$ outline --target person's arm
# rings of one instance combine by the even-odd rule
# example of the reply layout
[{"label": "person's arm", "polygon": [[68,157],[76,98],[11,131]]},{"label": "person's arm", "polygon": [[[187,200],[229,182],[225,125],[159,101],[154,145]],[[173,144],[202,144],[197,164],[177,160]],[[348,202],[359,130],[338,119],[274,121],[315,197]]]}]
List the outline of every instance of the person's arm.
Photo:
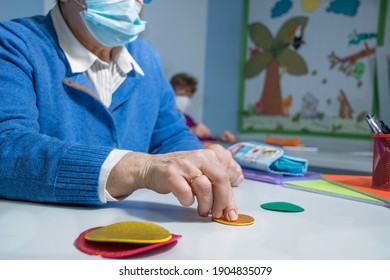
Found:
[{"label": "person's arm", "polygon": [[[17,32],[13,33],[20,26],[14,26],[4,31],[0,26],[0,64],[2,68],[0,76],[0,197],[4,198],[42,202],[100,204],[98,186],[102,166],[117,143],[113,140],[106,121],[107,112],[101,110],[101,105],[85,91],[73,86],[73,81],[67,82],[63,80],[66,74],[66,68],[57,51],[52,45],[36,40],[32,32],[22,37]],[[168,153],[174,151],[195,149],[202,147],[201,143],[186,127],[183,116],[174,107],[173,94],[162,81],[163,74],[150,77],[158,80],[154,88],[162,88],[160,97],[155,96],[154,104],[161,104],[150,141],[146,138],[150,153],[127,153],[113,168],[108,176],[107,191],[116,198],[129,195],[138,188],[148,188],[161,193],[173,192],[182,204],[189,205],[196,197],[198,201],[198,210],[201,215],[206,215],[209,210],[216,216],[223,212],[226,216],[237,211],[230,185],[242,181],[242,174],[238,166],[223,148],[204,149],[188,152]],[[202,175],[192,181],[201,171]],[[86,79],[81,74],[78,79]]]},{"label": "person's arm", "polygon": [[[43,130],[48,130],[50,125],[54,127],[64,122],[63,116],[59,114],[62,104],[47,102],[56,99],[46,97],[58,95],[57,100],[61,100],[63,92],[52,89],[57,88],[63,88],[62,80],[55,75],[63,71],[64,65],[56,64],[59,60],[55,58],[56,50],[42,50],[42,44],[33,36],[33,32],[26,32],[27,28],[18,23],[5,23],[0,25],[0,63],[1,67],[0,76],[0,197],[12,199],[45,202],[96,204],[101,203],[98,194],[98,181],[102,164],[113,148],[100,146],[96,142],[89,145],[60,140],[42,133]],[[38,110],[39,106],[53,112],[50,122],[41,122],[43,111]],[[68,131],[75,136],[74,131]],[[51,67],[55,70],[47,71]]]},{"label": "person's arm", "polygon": [[103,203],[115,201],[119,200],[121,198],[116,198],[112,197],[110,193],[106,190],[108,178],[112,170],[118,163],[127,153],[132,152],[132,151],[116,149],[115,149],[111,151],[111,152],[107,157],[103,163],[100,171],[98,188],[99,198]]},{"label": "person's arm", "polygon": [[[150,146],[150,154],[133,152],[125,155],[112,170],[107,182],[107,190],[114,198],[126,197],[139,188],[147,188],[163,194],[172,192],[183,205],[191,205],[196,198],[198,205],[198,211],[200,215],[207,216],[211,210],[212,216],[219,217],[224,214],[227,219],[234,221],[237,217],[237,210],[231,186],[238,184],[244,179],[241,170],[238,164],[234,161],[230,152],[218,145],[213,146],[209,149],[204,149],[202,143],[189,131],[184,120],[183,114],[176,109],[174,91],[164,77],[161,66],[157,65],[155,73],[148,72],[153,81],[157,83],[161,89],[159,114],[152,135]],[[203,175],[197,177],[198,173]]]}]

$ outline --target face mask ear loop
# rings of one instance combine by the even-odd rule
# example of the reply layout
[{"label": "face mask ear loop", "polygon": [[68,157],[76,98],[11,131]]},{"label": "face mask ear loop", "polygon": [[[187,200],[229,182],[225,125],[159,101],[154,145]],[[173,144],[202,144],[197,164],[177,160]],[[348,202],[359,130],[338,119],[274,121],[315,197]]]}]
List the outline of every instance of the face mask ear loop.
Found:
[{"label": "face mask ear loop", "polygon": [[86,11],[87,11],[87,5],[85,4],[80,3],[79,0],[73,0],[78,4]]}]

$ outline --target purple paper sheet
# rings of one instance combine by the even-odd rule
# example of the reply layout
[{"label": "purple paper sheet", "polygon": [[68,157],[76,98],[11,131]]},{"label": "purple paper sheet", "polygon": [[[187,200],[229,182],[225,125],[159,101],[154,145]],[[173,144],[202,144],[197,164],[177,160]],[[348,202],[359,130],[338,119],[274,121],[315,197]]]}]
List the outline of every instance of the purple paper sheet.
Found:
[{"label": "purple paper sheet", "polygon": [[290,181],[307,180],[320,179],[322,174],[318,173],[309,171],[303,176],[289,176],[280,174],[276,174],[258,171],[257,170],[253,170],[243,169],[243,174],[246,179],[248,179],[265,182],[279,185],[283,185],[285,182]]}]

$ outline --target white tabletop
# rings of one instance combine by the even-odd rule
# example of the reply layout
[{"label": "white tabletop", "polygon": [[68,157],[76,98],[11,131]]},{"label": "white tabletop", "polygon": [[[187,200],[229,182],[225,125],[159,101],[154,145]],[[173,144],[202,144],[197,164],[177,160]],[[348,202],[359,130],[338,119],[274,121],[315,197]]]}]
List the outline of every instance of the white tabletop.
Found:
[{"label": "white tabletop", "polygon": [[[283,260],[298,259],[390,259],[390,208],[286,188],[280,186],[247,180],[238,187],[233,188],[240,213],[251,215],[256,219],[255,224],[249,226],[233,227],[213,222],[208,218],[197,217],[196,203],[191,207],[182,207],[172,195],[161,195],[145,190],[138,191],[126,200],[101,207],[65,206],[0,200],[0,259],[100,259],[100,257],[88,255],[78,250],[74,245],[75,240],[81,232],[89,228],[125,221],[146,221],[156,223],[166,228],[172,233],[182,235],[178,242],[132,258],[145,260],[150,259],[172,260],[237,259],[243,260],[256,259]],[[286,201],[302,206],[306,211],[299,213],[287,213],[268,211],[260,208],[260,204],[275,201]]]}]

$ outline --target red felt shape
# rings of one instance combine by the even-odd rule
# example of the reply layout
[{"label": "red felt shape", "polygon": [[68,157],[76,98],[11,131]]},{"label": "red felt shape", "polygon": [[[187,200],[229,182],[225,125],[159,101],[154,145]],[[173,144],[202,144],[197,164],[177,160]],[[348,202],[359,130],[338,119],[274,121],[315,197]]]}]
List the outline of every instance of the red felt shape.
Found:
[{"label": "red felt shape", "polygon": [[89,241],[85,239],[85,235],[90,231],[98,229],[100,227],[96,227],[87,230],[81,233],[75,242],[75,246],[81,251],[88,254],[93,255],[99,255],[105,258],[122,258],[131,256],[145,252],[174,242],[181,238],[183,236],[179,235],[172,234],[172,238],[167,241],[159,243],[149,244],[129,243],[107,242],[101,242]]}]

